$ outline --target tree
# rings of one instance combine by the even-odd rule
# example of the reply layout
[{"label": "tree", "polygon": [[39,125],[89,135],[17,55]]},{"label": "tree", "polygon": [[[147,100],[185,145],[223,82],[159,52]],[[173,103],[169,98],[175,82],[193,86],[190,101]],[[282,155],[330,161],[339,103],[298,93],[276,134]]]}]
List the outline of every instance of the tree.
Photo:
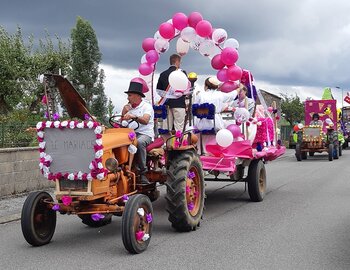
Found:
[{"label": "tree", "polygon": [[99,78],[96,86],[94,90],[95,93],[99,93],[96,95],[94,95],[91,104],[91,111],[92,115],[99,119],[102,123],[106,123],[105,119],[107,112],[107,105],[106,107],[107,102],[107,98],[104,92],[104,85],[103,85],[105,77],[103,68],[101,70],[99,76]]},{"label": "tree", "polygon": [[90,108],[94,95],[99,95],[98,91],[102,90],[100,88],[94,87],[98,79],[99,75],[98,67],[101,60],[101,54],[99,50],[98,42],[94,31],[89,22],[78,16],[75,28],[73,28],[71,32],[72,46],[72,64],[71,79],[75,87],[80,93]]},{"label": "tree", "polygon": [[21,30],[18,26],[16,33],[12,35],[8,34],[1,26],[0,29],[0,98],[0,114],[6,114],[11,111],[18,103],[21,99],[24,91],[21,89],[20,84],[22,79],[28,79],[27,67],[29,66],[29,53],[31,49],[30,45],[25,47],[22,36]]},{"label": "tree", "polygon": [[109,117],[111,117],[113,114],[114,110],[114,106],[112,101],[110,97],[108,100],[107,111]]},{"label": "tree", "polygon": [[296,93],[295,96],[289,96],[286,94],[281,94],[282,98],[281,107],[282,113],[284,114],[284,118],[293,126],[296,122],[301,122],[304,118],[304,105],[300,100],[299,96]]}]

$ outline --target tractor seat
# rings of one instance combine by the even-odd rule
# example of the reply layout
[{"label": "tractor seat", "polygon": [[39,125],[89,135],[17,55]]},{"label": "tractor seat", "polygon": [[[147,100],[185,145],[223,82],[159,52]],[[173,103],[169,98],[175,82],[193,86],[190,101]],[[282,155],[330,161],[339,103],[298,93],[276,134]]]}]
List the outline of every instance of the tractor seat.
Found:
[{"label": "tractor seat", "polygon": [[160,148],[164,143],[164,139],[162,137],[158,137],[160,138],[157,138],[151,143],[146,147],[146,151],[149,152],[153,149],[158,148]]}]

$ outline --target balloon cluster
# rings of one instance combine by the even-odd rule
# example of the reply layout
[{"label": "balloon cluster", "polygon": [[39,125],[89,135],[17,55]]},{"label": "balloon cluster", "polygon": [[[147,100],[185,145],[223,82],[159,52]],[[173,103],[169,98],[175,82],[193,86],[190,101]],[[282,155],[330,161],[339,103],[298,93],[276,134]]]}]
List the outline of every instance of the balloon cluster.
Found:
[{"label": "balloon cluster", "polygon": [[[179,36],[176,45],[176,50],[178,54],[182,56],[186,55],[190,47],[204,56],[211,58],[211,65],[217,72],[217,78],[223,83],[220,89],[224,92],[230,92],[234,90],[239,86],[236,81],[241,79],[243,71],[236,63],[239,57],[238,51],[239,45],[238,41],[233,38],[228,38],[227,33],[223,28],[213,28],[210,22],[203,19],[202,15],[198,12],[193,12],[188,16],[180,12],[174,14],[172,18],[166,22],[162,23],[153,38],[147,38],[143,40],[142,45],[145,54],[141,59],[141,63],[139,66],[139,71],[142,76],[148,76],[154,71],[156,62],[159,60],[159,55],[165,52],[169,49],[169,41],[178,36]],[[188,81],[179,79],[181,87]]]},{"label": "balloon cluster", "polygon": [[237,141],[241,141],[244,140],[244,136],[241,132],[241,128],[237,125],[236,124],[232,124],[228,126],[226,127],[228,128],[221,129],[218,131],[215,138],[218,145],[222,147],[226,147],[230,146],[233,142]]}]

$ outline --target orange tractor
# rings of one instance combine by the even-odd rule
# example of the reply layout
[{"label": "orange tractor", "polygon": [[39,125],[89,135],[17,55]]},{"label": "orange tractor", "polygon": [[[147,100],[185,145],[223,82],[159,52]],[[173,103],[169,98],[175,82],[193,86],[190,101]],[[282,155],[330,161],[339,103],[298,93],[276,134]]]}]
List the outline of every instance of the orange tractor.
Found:
[{"label": "orange tractor", "polygon": [[[125,248],[131,253],[142,253],[149,244],[152,234],[153,211],[151,202],[159,197],[157,184],[165,184],[167,188],[166,200],[169,220],[174,228],[179,231],[192,231],[199,225],[203,213],[204,201],[204,181],[202,166],[195,149],[196,136],[186,132],[179,137],[172,136],[165,142],[160,138],[156,139],[148,148],[147,164],[148,168],[147,178],[151,183],[147,185],[137,185],[139,176],[135,166],[134,156],[137,143],[134,130],[128,127],[108,128],[94,121],[87,109],[84,101],[68,80],[59,75],[45,75],[44,81],[47,104],[48,120],[37,123],[37,131],[40,154],[40,170],[46,178],[55,182],[55,199],[47,192],[39,191],[29,194],[22,209],[21,224],[24,237],[29,244],[36,246],[48,244],[51,240],[55,230],[57,213],[63,214],[76,215],[89,227],[99,227],[111,223],[112,216],[122,216],[122,238]],[[59,94],[69,115],[72,120],[59,121],[54,114]],[[113,117],[109,120],[111,124],[118,120]],[[178,142],[174,147],[174,141]]]}]

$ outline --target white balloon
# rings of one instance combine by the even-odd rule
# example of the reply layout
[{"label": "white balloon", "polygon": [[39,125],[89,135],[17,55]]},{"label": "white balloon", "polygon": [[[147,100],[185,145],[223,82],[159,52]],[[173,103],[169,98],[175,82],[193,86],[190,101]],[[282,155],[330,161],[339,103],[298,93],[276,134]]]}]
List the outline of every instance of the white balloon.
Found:
[{"label": "white balloon", "polygon": [[141,62],[140,60],[141,64],[143,63],[146,63],[147,62],[146,58],[146,54],[144,54],[141,58]]},{"label": "white balloon", "polygon": [[186,90],[188,86],[188,79],[185,73],[180,70],[176,70],[172,72],[171,72],[169,76],[169,83],[172,88],[176,90]]},{"label": "white balloon", "polygon": [[156,40],[160,38],[162,38],[162,37],[159,32],[158,30],[157,33],[156,31],[154,35],[154,39],[156,39]]},{"label": "white balloon", "polygon": [[168,40],[162,38],[158,38],[155,42],[154,46],[156,51],[159,53],[163,53],[167,51],[169,48],[169,44]]},{"label": "white balloon", "polygon": [[190,47],[194,50],[199,51],[199,48],[202,42],[204,42],[205,38],[201,37],[198,35],[196,35],[192,41],[190,43]]},{"label": "white balloon", "polygon": [[227,33],[224,29],[220,28],[216,29],[215,29],[212,35],[212,39],[216,44],[220,44],[226,41],[227,37]]},{"label": "white balloon", "polygon": [[237,49],[239,48],[239,44],[237,40],[233,38],[230,38],[226,40],[224,44],[224,48],[230,47],[233,48]]},{"label": "white balloon", "polygon": [[189,27],[185,27],[181,32],[180,35],[183,41],[188,42],[188,43],[192,41],[196,36],[196,32],[194,28],[187,26]]},{"label": "white balloon", "polygon": [[204,40],[199,46],[199,52],[204,56],[208,57],[214,55],[214,54],[216,51],[216,46],[214,42],[215,41],[209,40]]},{"label": "white balloon", "polygon": [[176,50],[179,55],[183,56],[187,54],[190,46],[188,42],[183,41],[183,39],[179,38],[177,41],[176,46]]},{"label": "white balloon", "polygon": [[244,123],[249,119],[250,115],[249,111],[245,108],[237,108],[234,113],[234,116],[235,120],[241,123]]},{"label": "white balloon", "polygon": [[231,132],[227,129],[222,129],[218,131],[216,135],[216,142],[222,147],[227,147],[232,144],[233,140],[233,136]]}]

